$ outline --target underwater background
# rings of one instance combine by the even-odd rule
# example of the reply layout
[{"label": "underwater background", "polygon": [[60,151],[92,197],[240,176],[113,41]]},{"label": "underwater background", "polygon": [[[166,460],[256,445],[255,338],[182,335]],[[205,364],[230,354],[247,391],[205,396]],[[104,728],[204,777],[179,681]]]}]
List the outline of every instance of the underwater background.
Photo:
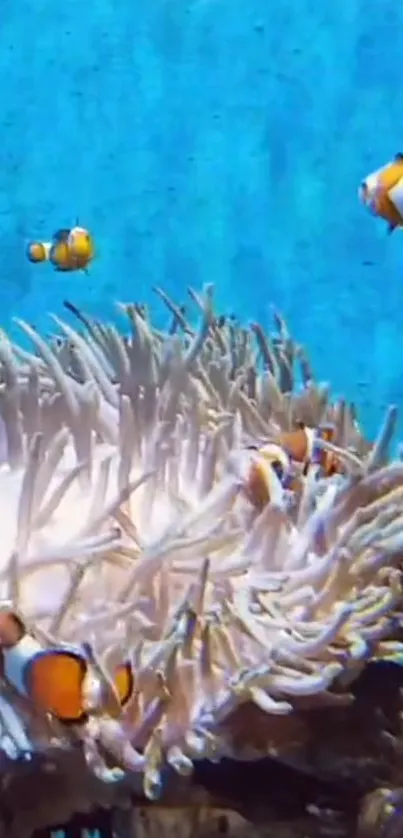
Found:
[{"label": "underwater background", "polygon": [[[96,316],[114,317],[114,301],[141,300],[154,304],[157,318],[164,315],[151,287],[159,284],[179,302],[186,298],[186,287],[215,282],[217,302],[223,311],[269,323],[272,303],[284,313],[297,339],[307,344],[319,378],[331,382],[336,393],[358,402],[367,432],[374,433],[387,402],[403,403],[403,232],[387,237],[384,225],[366,213],[356,198],[360,179],[403,149],[401,59],[403,48],[403,11],[394,0],[297,0],[93,0],[56,3],[52,0],[2,0],[0,23],[0,61],[1,87],[0,250],[1,256],[0,325],[19,334],[11,318],[20,316],[47,333],[53,329],[48,312],[62,313],[66,297]],[[94,236],[98,254],[88,274],[56,274],[49,265],[31,265],[24,251],[29,238],[49,240],[55,230],[79,220]]]}]

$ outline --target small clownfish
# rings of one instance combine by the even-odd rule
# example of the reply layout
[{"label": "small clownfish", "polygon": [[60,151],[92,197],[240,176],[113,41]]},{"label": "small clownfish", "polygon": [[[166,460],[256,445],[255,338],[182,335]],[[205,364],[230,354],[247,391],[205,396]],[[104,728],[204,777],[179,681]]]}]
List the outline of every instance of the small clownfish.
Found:
[{"label": "small clownfish", "polygon": [[385,220],[388,226],[388,232],[392,233],[396,228],[403,226],[403,153],[398,153],[393,160],[383,167],[367,176],[362,182],[358,191],[359,199],[369,210],[372,214]]},{"label": "small clownfish", "polygon": [[70,229],[63,229],[59,230],[54,234],[51,242],[32,242],[28,244],[27,251],[27,255],[29,260],[34,263],[47,261],[51,262],[57,271],[66,271],[86,270],[89,264],[94,259],[94,246],[92,238],[89,232],[86,229],[76,226]]},{"label": "small clownfish", "polygon": [[259,448],[259,455],[264,461],[269,462],[284,489],[298,493],[302,490],[302,483],[300,475],[296,474],[293,468],[291,459],[285,449],[276,443],[269,443]]},{"label": "small clownfish", "polygon": [[334,474],[342,473],[344,467],[335,453],[326,450],[318,444],[322,440],[330,443],[334,441],[335,433],[333,426],[326,426],[319,428],[311,428],[301,424],[301,427],[294,431],[286,432],[280,434],[277,439],[278,444],[282,447],[292,461],[302,464],[306,469],[312,463],[320,466],[321,470],[326,477],[332,476]]},{"label": "small clownfish", "polygon": [[79,725],[87,722],[92,712],[108,713],[116,717],[116,704],[122,708],[129,702],[134,690],[134,680],[131,665],[127,661],[115,669],[112,681],[114,695],[110,697],[111,690],[106,689],[99,707],[89,709],[85,699],[85,683],[90,673],[90,661],[80,651],[62,647],[44,648],[27,630],[21,618],[12,610],[1,610],[0,615],[0,675],[18,694],[27,699],[41,712],[51,714],[62,723]]},{"label": "small clownfish", "polygon": [[244,494],[255,508],[260,511],[270,502],[270,489],[273,478],[273,471],[281,483],[288,472],[290,465],[287,455],[278,445],[269,444],[260,448],[252,445],[238,453],[236,469],[242,481]]}]

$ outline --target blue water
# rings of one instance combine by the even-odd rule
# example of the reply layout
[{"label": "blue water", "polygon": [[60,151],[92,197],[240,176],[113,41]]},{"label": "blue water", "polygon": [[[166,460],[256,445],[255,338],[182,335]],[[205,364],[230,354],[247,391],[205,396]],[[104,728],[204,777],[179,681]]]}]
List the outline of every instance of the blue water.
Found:
[{"label": "blue water", "polygon": [[[403,232],[387,238],[383,225],[364,213],[356,198],[361,178],[403,148],[402,91],[403,14],[395,0],[297,0],[65,0],[2,0],[0,19],[0,184],[1,324],[8,327],[15,314],[49,331],[48,311],[60,312],[65,296],[94,313],[112,317],[114,299],[151,300],[153,284],[163,285],[178,301],[185,297],[187,285],[213,281],[221,308],[268,322],[271,302],[284,311],[297,337],[308,345],[319,376],[333,383],[335,391],[360,402],[367,427],[373,431],[388,401],[403,402]],[[55,229],[78,220],[94,233],[99,253],[89,276],[55,274],[49,266],[28,264],[24,246],[29,238],[49,238]]]}]

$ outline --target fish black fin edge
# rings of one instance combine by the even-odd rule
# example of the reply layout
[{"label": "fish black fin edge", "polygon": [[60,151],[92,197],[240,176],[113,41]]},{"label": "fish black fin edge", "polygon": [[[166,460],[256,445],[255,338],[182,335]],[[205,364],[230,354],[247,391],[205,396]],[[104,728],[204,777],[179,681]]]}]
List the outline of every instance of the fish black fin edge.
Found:
[{"label": "fish black fin edge", "polygon": [[56,230],[53,235],[53,241],[57,243],[67,241],[70,231],[68,228],[63,228]]}]

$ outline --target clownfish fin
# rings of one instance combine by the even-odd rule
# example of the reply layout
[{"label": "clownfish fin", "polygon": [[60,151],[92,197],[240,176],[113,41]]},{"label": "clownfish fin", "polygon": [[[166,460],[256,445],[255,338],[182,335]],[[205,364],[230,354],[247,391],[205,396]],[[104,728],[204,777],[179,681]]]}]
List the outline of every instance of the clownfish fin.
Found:
[{"label": "clownfish fin", "polygon": [[53,235],[53,241],[57,243],[67,241],[68,238],[70,233],[70,230],[66,228],[64,228],[57,230]]},{"label": "clownfish fin", "polygon": [[121,707],[124,707],[130,700],[133,694],[134,688],[134,678],[131,663],[127,661],[118,666],[115,671],[113,677],[113,682]]},{"label": "clownfish fin", "polygon": [[60,721],[67,724],[80,724],[87,720],[87,715],[83,707],[83,684],[87,671],[87,663],[83,655],[62,649],[44,650],[33,656],[27,665],[24,675],[24,680],[27,696],[38,709],[46,713],[50,713]]},{"label": "clownfish fin", "polygon": [[397,227],[397,225],[390,223],[387,228],[387,235],[390,236],[394,231]]},{"label": "clownfish fin", "polygon": [[27,631],[26,627],[22,619],[15,611],[5,609],[0,611],[0,646],[4,649],[11,649],[20,642],[22,638],[26,635]]},{"label": "clownfish fin", "polygon": [[398,152],[395,154],[395,158],[394,158],[396,162],[403,162],[403,154],[402,152]]}]

